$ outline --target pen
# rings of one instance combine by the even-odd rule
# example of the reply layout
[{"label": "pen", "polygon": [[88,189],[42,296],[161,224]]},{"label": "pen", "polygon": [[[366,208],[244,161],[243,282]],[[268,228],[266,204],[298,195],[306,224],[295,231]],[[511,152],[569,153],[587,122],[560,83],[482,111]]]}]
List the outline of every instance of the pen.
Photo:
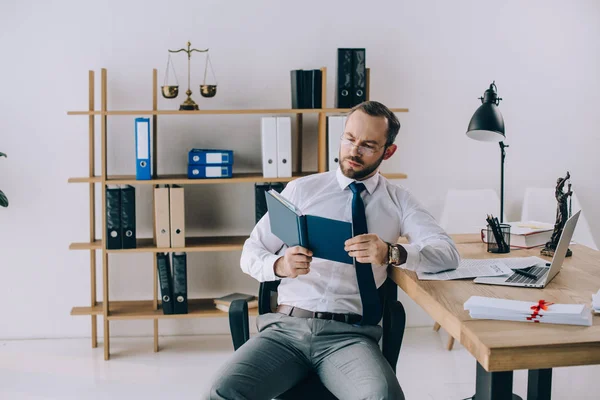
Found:
[{"label": "pen", "polygon": [[512,271],[516,273],[532,279],[536,279],[539,278],[535,275],[528,272],[523,271],[518,269],[516,269]]}]

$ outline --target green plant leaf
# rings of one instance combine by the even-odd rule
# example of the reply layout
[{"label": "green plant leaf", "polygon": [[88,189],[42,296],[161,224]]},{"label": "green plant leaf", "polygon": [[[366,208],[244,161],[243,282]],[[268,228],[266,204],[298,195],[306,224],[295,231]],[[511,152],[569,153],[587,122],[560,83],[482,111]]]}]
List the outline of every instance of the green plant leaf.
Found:
[{"label": "green plant leaf", "polygon": [[7,207],[9,203],[7,198],[4,193],[0,190],[0,206],[5,207]]},{"label": "green plant leaf", "polygon": [[7,157],[8,156],[4,153],[0,152],[0,157],[5,156],[3,157]]}]

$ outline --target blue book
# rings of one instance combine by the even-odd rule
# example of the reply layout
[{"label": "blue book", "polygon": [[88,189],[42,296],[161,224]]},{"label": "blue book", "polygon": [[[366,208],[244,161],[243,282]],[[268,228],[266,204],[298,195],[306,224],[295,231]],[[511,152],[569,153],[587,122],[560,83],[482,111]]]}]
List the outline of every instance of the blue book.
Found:
[{"label": "blue book", "polygon": [[233,164],[233,150],[221,150],[205,149],[201,149],[193,148],[188,153],[188,165],[229,165]]},{"label": "blue book", "polygon": [[266,192],[266,198],[270,222],[271,231],[289,247],[301,246],[312,251],[314,257],[321,258],[342,263],[353,264],[353,260],[344,249],[346,240],[353,238],[352,224],[348,222],[310,215],[305,215],[294,205],[273,189]]}]

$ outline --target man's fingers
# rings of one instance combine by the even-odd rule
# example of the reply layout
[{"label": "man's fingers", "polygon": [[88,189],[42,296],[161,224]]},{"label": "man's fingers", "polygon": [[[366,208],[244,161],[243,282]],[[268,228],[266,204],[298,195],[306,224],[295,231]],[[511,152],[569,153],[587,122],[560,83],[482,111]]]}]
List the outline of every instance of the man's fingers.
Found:
[{"label": "man's fingers", "polygon": [[352,237],[345,242],[345,246],[350,246],[355,244],[368,242],[374,239],[377,236],[374,234],[363,234]]},{"label": "man's fingers", "polygon": [[308,268],[298,269],[296,269],[295,272],[298,275],[305,275],[309,273],[310,272],[310,268],[306,267]]},{"label": "man's fingers", "polygon": [[350,252],[350,256],[352,257],[356,257],[358,261],[361,262],[363,261],[358,260],[358,258],[363,257],[367,257],[371,254],[369,253],[371,252],[364,250],[360,251],[354,251]]},{"label": "man's fingers", "polygon": [[310,263],[306,262],[294,262],[292,265],[293,268],[296,269],[306,269],[310,267]]},{"label": "man's fingers", "polygon": [[312,257],[308,257],[308,256],[301,254],[297,254],[299,255],[293,255],[289,258],[293,262],[310,262],[312,261]]},{"label": "man's fingers", "polygon": [[345,246],[345,251],[351,252],[352,251],[361,251],[368,250],[372,247],[370,243],[370,242],[366,243],[362,243],[356,244],[349,246]]},{"label": "man's fingers", "polygon": [[312,251],[311,251],[308,249],[300,246],[296,246],[291,249],[292,250],[292,254],[303,254],[307,256],[313,256]]}]

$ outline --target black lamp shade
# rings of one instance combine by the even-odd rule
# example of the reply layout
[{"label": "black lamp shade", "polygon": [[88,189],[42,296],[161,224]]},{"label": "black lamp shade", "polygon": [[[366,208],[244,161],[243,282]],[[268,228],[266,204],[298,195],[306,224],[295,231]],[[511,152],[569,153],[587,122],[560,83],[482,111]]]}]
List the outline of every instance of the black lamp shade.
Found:
[{"label": "black lamp shade", "polygon": [[467,136],[473,139],[483,141],[492,141],[497,142],[503,140],[505,137],[505,130],[503,118],[496,105],[492,103],[483,103],[477,110],[472,117],[468,127]]},{"label": "black lamp shade", "polygon": [[499,142],[505,139],[505,129],[503,117],[499,110],[497,105],[499,101],[495,89],[495,84],[491,84],[489,89],[485,91],[484,96],[481,100],[483,104],[479,107],[473,115],[469,124],[467,132],[467,136],[473,139],[481,141],[486,141]]}]

